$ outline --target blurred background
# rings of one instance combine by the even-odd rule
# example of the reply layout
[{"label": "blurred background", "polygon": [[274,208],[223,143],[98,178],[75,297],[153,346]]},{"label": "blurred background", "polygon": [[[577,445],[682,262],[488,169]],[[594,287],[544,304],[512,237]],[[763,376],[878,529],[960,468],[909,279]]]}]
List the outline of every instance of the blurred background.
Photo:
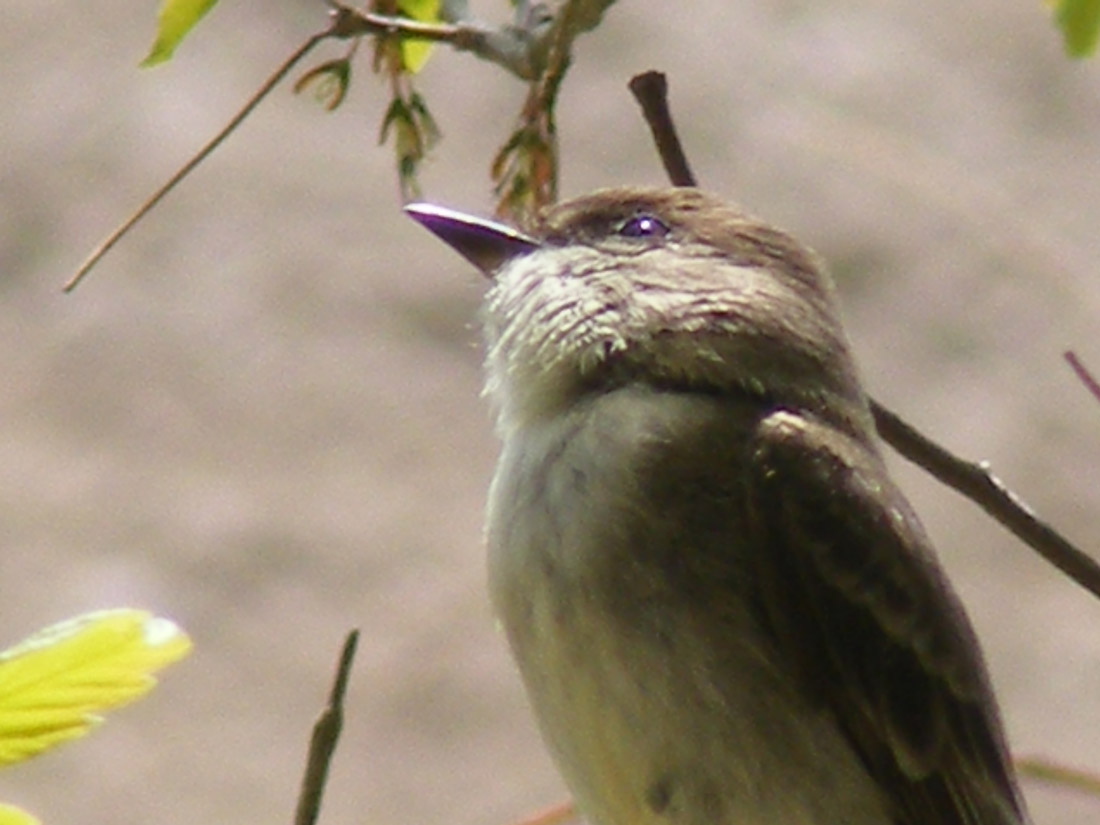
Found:
[{"label": "blurred background", "polygon": [[[222,2],[165,67],[138,71],[154,29],[155,4],[102,0],[93,4],[8,3],[0,16],[0,206],[0,640],[9,644],[41,625],[94,608],[138,605],[175,618],[193,634],[197,650],[146,701],[114,715],[94,737],[2,772],[0,798],[29,807],[47,823],[265,823],[290,821],[310,726],[323,701],[342,636],[353,625],[364,631],[323,822],[383,825],[503,825],[565,795],[532,725],[518,681],[485,602],[480,514],[496,448],[480,385],[476,310],[484,284],[468,266],[400,213],[391,152],[375,145],[387,96],[360,58],[348,103],[331,115],[283,87],[70,296],[59,289],[88,251],[217,129],[299,42],[326,23],[322,2]],[[1061,360],[1068,347],[1100,373],[1100,62],[1070,63],[1039,1],[703,0],[691,4],[621,1],[579,46],[558,109],[565,197],[602,185],[664,181],[626,80],[653,67],[669,73],[675,114],[700,180],[816,246],[837,274],[851,334],[871,392],[952,450],[990,463],[1010,486],[1081,545],[1100,553],[1100,410]],[[1100,606],[965,501],[899,460],[895,463],[983,637],[1015,750],[1100,770]],[[479,213],[492,209],[487,163],[510,130],[525,88],[470,56],[440,51],[418,81],[445,134],[422,179],[429,199]],[[1027,783],[1037,824],[1095,823],[1100,801]],[[474,4],[481,16],[499,23],[509,11],[503,1]]]}]

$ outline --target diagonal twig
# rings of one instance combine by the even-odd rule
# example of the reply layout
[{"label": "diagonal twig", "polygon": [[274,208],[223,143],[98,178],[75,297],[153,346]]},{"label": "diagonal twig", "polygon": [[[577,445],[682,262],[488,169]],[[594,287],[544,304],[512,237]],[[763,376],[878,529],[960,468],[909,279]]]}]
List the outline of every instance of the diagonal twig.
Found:
[{"label": "diagonal twig", "polygon": [[1100,382],[1083,363],[1073,351],[1068,351],[1063,354],[1065,359],[1085,387],[1096,400],[1100,401]]},{"label": "diagonal twig", "polygon": [[359,630],[351,630],[345,639],[334,680],[326,706],[314,724],[306,766],[299,794],[294,821],[294,825],[314,825],[317,819],[331,761],[343,725],[343,705],[348,680],[357,645]]},{"label": "diagonal twig", "polygon": [[668,87],[666,75],[657,71],[647,71],[632,78],[629,82],[629,88],[641,107],[645,119],[650,128],[658,152],[671,183],[678,187],[690,187],[698,185],[691,169],[673,121],[668,101]]},{"label": "diagonal twig", "polygon": [[[369,35],[398,35],[406,38],[448,43],[458,50],[471,52],[480,58],[497,63],[523,79],[533,79],[539,73],[536,56],[543,47],[540,37],[549,35],[539,27],[539,18],[532,18],[530,28],[511,24],[495,28],[471,19],[435,23],[363,12],[333,0],[329,0],[331,11],[329,26],[311,36],[283,62],[215,136],[173,174],[90,253],[62,288],[67,293],[72,291],[111,249],[168,194],[230,136],[258,105],[317,44],[326,39],[348,39]],[[613,0],[589,0],[585,4],[589,18]]]},{"label": "diagonal twig", "polygon": [[566,822],[578,820],[578,813],[575,805],[570,798],[564,801],[533,813],[519,820],[510,823],[510,825],[561,825]]},{"label": "diagonal twig", "polygon": [[1100,797],[1100,777],[1097,773],[1054,762],[1043,757],[1030,755],[1017,757],[1015,763],[1019,773],[1023,776],[1047,783],[1080,791],[1094,797]]},{"label": "diagonal twig", "polygon": [[1041,519],[994,475],[984,463],[969,462],[957,457],[925,436],[890,410],[872,399],[872,411],[880,435],[904,457],[920,466],[942,482],[970,499],[1048,561],[1095,596],[1100,599],[1100,564],[1059,534],[1055,529]]},{"label": "diagonal twig", "polygon": [[322,40],[334,35],[331,28],[322,32],[315,33],[287,58],[253,95],[231,120],[189,160],[182,166],[137,209],[100,243],[78,268],[76,272],[63,286],[63,292],[71,292],[89,272],[132,227],[146,215],[173,189],[214,151],[240,124],[281,80]]}]

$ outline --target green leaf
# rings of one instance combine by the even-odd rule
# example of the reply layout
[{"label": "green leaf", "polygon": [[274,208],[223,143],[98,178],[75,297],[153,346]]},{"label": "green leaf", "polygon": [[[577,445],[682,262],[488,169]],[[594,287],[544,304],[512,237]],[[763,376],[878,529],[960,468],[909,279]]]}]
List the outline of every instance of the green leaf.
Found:
[{"label": "green leaf", "polygon": [[1095,52],[1100,32],[1100,0],[1055,0],[1054,5],[1056,22],[1062,32],[1066,51],[1073,57],[1080,58],[1089,57]]},{"label": "green leaf", "polygon": [[318,65],[301,77],[293,86],[294,93],[299,93],[312,86],[316,99],[330,111],[336,109],[344,100],[350,83],[351,61],[346,57],[341,57]]},{"label": "green leaf", "polygon": [[156,36],[149,53],[140,64],[143,67],[150,67],[166,61],[170,58],[179,44],[192,28],[215,4],[218,0],[163,0],[159,11]]},{"label": "green leaf", "polygon": [[392,128],[397,124],[398,128],[407,124],[411,124],[412,120],[408,107],[403,99],[395,96],[392,100],[384,116],[380,130],[379,139],[379,145],[384,144],[388,139]]},{"label": "green leaf", "polygon": [[[399,11],[404,15],[420,22],[433,23],[440,23],[440,0],[398,0],[397,6]],[[404,39],[401,44],[402,59],[405,69],[411,73],[417,73],[427,61],[432,50],[433,43],[424,40],[414,39]]]},{"label": "green leaf", "polygon": [[423,136],[426,149],[431,149],[441,139],[441,132],[436,121],[430,112],[424,99],[420,94],[414,91],[409,98],[409,108]]}]

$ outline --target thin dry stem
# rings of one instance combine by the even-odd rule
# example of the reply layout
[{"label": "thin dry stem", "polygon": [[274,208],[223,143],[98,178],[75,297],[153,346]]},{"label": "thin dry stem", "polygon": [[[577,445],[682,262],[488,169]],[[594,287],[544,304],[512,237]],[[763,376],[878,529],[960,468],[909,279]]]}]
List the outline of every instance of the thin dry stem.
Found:
[{"label": "thin dry stem", "polygon": [[994,475],[985,464],[969,462],[957,457],[925,436],[890,410],[872,400],[872,408],[879,434],[904,457],[923,468],[943,483],[970,499],[1048,561],[1096,597],[1100,599],[1100,564],[1062,536],[1052,527],[1041,519]]},{"label": "thin dry stem", "polygon": [[[65,293],[71,292],[112,248],[170,192],[228,138],[252,111],[319,42],[328,39],[349,39],[369,35],[394,35],[451,44],[456,49],[469,51],[481,58],[497,63],[523,79],[532,80],[536,75],[534,56],[542,46],[533,32],[514,25],[493,28],[472,20],[432,23],[363,12],[333,1],[331,18],[327,28],[311,36],[280,65],[221,130],[132,213],[93,250],[63,287]],[[604,0],[594,3],[600,10],[611,3]],[[572,31],[574,38],[580,31]]]},{"label": "thin dry stem", "polygon": [[1021,776],[1083,792],[1094,797],[1100,797],[1100,774],[1075,768],[1051,761],[1043,757],[1035,756],[1022,756],[1015,760],[1016,768]]},{"label": "thin dry stem", "polygon": [[560,825],[565,822],[571,821],[579,818],[578,813],[572,800],[567,800],[533,813],[519,820],[513,822],[509,825]]},{"label": "thin dry stem", "polygon": [[1068,351],[1064,353],[1064,357],[1079,379],[1089,392],[1100,402],[1100,383],[1077,356],[1073,351]]},{"label": "thin dry stem", "polygon": [[343,717],[343,706],[347,684],[358,641],[359,630],[349,631],[344,643],[327,704],[314,724],[306,766],[299,794],[295,817],[295,825],[313,825],[317,820],[330,765],[342,729]]},{"label": "thin dry stem", "polygon": [[65,293],[71,292],[90,271],[131,228],[147,214],[188,175],[199,165],[224,141],[287,74],[303,58],[322,40],[332,36],[330,29],[311,36],[272,74],[234,117],[204,146],[188,161],[182,166],[135,211],[98,245],[79,267],[76,272],[62,288]]},{"label": "thin dry stem", "polygon": [[657,71],[648,71],[633,77],[629,83],[629,88],[642,109],[643,115],[649,127],[663,165],[671,183],[678,187],[693,187],[697,184],[673,121],[668,100],[668,85],[666,75]]}]

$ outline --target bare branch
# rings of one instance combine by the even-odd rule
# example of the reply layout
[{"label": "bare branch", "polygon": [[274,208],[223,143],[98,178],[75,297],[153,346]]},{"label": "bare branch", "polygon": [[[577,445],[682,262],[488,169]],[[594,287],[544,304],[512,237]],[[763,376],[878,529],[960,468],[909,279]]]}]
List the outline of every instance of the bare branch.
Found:
[{"label": "bare branch", "polygon": [[296,65],[321,41],[333,35],[331,28],[311,36],[269,77],[230,121],[188,161],[182,166],[135,211],[98,245],[79,267],[76,272],[63,287],[64,292],[71,292],[88,273],[121,238],[221,144],[287,74]]},{"label": "bare branch", "polygon": [[[616,0],[566,0],[560,4],[556,18],[543,3],[516,2],[515,22],[494,28],[469,17],[465,0],[447,0],[440,9],[449,19],[444,22],[430,23],[361,11],[333,0],[328,0],[332,10],[328,28],[310,37],[278,68],[225,126],[94,249],[63,287],[63,292],[71,292],[100,260],[146,215],[225,140],[299,61],[321,41],[327,39],[353,39],[366,35],[395,36],[447,43],[457,50],[470,52],[481,58],[500,65],[521,79],[537,82],[538,91],[531,96],[551,105],[567,66],[572,41],[576,36],[597,26],[606,11]],[[550,128],[552,134],[552,109],[547,109]]]},{"label": "bare branch", "polygon": [[[457,50],[470,52],[480,58],[500,65],[521,79],[533,81],[543,74],[552,42],[556,39],[563,43],[566,54],[577,36],[598,26],[605,12],[616,0],[564,0],[552,13],[544,3],[517,2],[514,22],[495,27],[469,17],[465,3],[451,3],[442,7],[448,21],[440,23],[430,23],[360,11],[333,0],[330,4],[340,19],[341,31],[333,36],[390,35],[448,43]],[[561,20],[565,25],[553,26],[554,20]]]},{"label": "bare branch", "polygon": [[580,819],[578,813],[572,800],[567,800],[533,813],[510,824],[514,825],[562,825],[562,823]]},{"label": "bare branch", "polygon": [[1065,359],[1089,392],[1100,402],[1100,383],[1084,365],[1073,351],[1068,351],[1063,354]]},{"label": "bare branch", "polygon": [[[530,57],[532,63],[540,67],[537,79],[531,84],[517,126],[491,163],[491,173],[499,199],[495,211],[498,217],[525,227],[541,209],[557,200],[559,160],[555,118],[556,98],[571,61],[572,43],[579,34],[596,25],[603,13],[614,0],[564,0],[550,18],[541,3],[517,2],[517,18],[525,17],[550,22],[546,35]],[[528,19],[528,28],[537,26]]]},{"label": "bare branch", "polygon": [[1016,759],[1015,764],[1021,776],[1084,792],[1094,797],[1100,797],[1100,775],[1054,762],[1038,756],[1024,756]]},{"label": "bare branch", "polygon": [[521,79],[532,80],[537,76],[539,67],[535,58],[548,31],[547,20],[534,18],[519,25],[510,24],[494,27],[470,18],[464,18],[448,22],[430,23],[413,20],[409,18],[383,15],[361,11],[333,1],[334,17],[339,23],[339,29],[331,36],[348,38],[370,35],[393,35],[448,44],[460,51],[467,51],[482,59],[496,63]]},{"label": "bare branch", "polygon": [[1029,546],[1096,597],[1100,599],[1100,564],[1076,547],[1043,521],[993,474],[985,464],[964,461],[929,439],[894,413],[872,399],[871,404],[879,434],[902,455],[920,466],[942,482],[969,498]]},{"label": "bare branch", "polygon": [[[1043,557],[1096,597],[1100,599],[1100,565],[1043,521],[983,465],[964,461],[929,439],[894,413],[871,398],[876,426],[882,438],[903,456],[924,469],[940,481],[970,499]],[[674,185],[696,185],[678,137],[667,100],[667,82],[659,72],[648,72],[631,79],[630,89],[642,107],[667,173]],[[1066,357],[1091,390],[1096,383],[1070,352]],[[1094,390],[1100,399],[1100,385]]]},{"label": "bare branch", "polygon": [[633,77],[627,85],[641,107],[646,121],[649,126],[657,149],[671,183],[679,187],[692,187],[697,185],[671,116],[667,93],[668,87],[666,76],[659,71],[649,71]]},{"label": "bare branch", "polygon": [[301,785],[295,816],[295,825],[314,825],[317,819],[330,765],[342,727],[343,717],[343,704],[348,680],[357,645],[359,630],[352,630],[346,637],[327,704],[315,723],[312,733],[306,768]]}]

